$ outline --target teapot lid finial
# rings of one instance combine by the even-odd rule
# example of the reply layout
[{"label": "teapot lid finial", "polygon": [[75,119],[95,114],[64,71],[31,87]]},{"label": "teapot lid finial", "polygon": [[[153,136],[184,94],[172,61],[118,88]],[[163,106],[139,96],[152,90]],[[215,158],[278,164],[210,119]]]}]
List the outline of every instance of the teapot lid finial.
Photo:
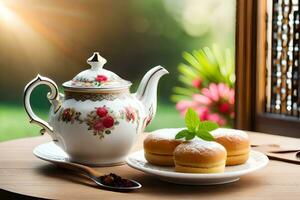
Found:
[{"label": "teapot lid finial", "polygon": [[88,58],[87,62],[90,66],[91,65],[92,70],[97,70],[102,69],[105,63],[107,62],[106,59],[101,56],[100,56],[99,52],[94,52],[92,56],[89,58]]}]

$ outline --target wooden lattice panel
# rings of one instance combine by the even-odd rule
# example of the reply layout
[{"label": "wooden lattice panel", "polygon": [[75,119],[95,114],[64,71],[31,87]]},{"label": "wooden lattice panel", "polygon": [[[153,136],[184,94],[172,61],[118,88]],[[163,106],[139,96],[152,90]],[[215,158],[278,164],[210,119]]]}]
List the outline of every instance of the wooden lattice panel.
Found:
[{"label": "wooden lattice panel", "polygon": [[299,63],[299,36],[300,32],[299,23],[299,0],[273,0],[272,7],[272,13],[268,13],[268,20],[271,20],[271,32],[270,30],[271,37],[269,37],[271,41],[267,41],[271,48],[267,48],[270,50],[270,60],[267,60],[267,69],[266,106],[266,112],[299,117],[300,105],[300,100],[299,96],[300,92],[299,83],[299,74],[300,70]]}]

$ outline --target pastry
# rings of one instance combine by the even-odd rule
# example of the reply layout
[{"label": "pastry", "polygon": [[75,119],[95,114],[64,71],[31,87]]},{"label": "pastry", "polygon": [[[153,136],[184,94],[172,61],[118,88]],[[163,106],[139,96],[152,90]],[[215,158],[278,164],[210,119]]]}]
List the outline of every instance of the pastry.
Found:
[{"label": "pastry", "polygon": [[219,128],[211,132],[211,133],[214,137],[216,142],[217,142],[224,146],[227,151],[227,158],[226,165],[237,165],[245,163],[248,160],[249,156],[250,148],[250,144],[248,136],[246,132],[239,130],[223,128]]},{"label": "pastry", "polygon": [[224,172],[226,160],[226,151],[224,147],[218,143],[211,141],[206,141],[199,139],[195,139],[191,141],[184,142],[176,147],[174,153],[175,171],[179,172],[190,173],[219,173]]},{"label": "pastry", "polygon": [[144,141],[144,149],[145,157],[148,162],[152,164],[166,166],[172,166],[174,165],[173,154],[174,150],[178,145],[182,143],[182,140],[176,140],[175,137],[178,132],[183,129],[179,129],[173,128],[175,129],[161,129],[150,133]]}]

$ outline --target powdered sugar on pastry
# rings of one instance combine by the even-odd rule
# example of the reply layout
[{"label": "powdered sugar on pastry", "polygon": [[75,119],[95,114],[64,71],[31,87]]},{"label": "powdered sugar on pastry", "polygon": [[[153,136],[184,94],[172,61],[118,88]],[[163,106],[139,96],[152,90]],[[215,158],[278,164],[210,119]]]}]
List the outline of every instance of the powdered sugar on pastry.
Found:
[{"label": "powdered sugar on pastry", "polygon": [[177,133],[184,129],[185,128],[165,128],[167,129],[162,129],[151,132],[149,136],[152,140],[158,140],[156,141],[163,140],[174,140]]},{"label": "powdered sugar on pastry", "polygon": [[248,134],[245,132],[241,130],[232,129],[224,128],[219,128],[215,130],[210,133],[216,138],[222,137],[226,137],[229,141],[230,139],[230,138],[235,140],[244,139],[242,140],[247,139],[248,139]]},{"label": "powdered sugar on pastry", "polygon": [[192,153],[211,152],[215,152],[216,150],[225,151],[226,151],[224,147],[218,143],[213,141],[205,141],[201,139],[195,139],[197,140],[188,141],[183,143],[176,148],[174,154],[176,154],[176,152],[182,152],[180,153],[187,152]]}]

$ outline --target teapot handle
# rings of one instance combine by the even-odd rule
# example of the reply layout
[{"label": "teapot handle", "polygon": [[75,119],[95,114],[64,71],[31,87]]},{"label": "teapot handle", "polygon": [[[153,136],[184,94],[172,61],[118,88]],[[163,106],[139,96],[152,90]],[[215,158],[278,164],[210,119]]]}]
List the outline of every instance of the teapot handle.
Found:
[{"label": "teapot handle", "polygon": [[55,133],[54,135],[53,127],[47,122],[36,116],[31,107],[30,102],[30,97],[33,90],[34,89],[39,85],[45,84],[45,85],[49,86],[51,90],[47,95],[47,97],[50,102],[53,106],[54,108],[54,112],[56,112],[60,109],[61,105],[60,96],[56,83],[50,79],[39,75],[36,76],[36,77],[25,86],[24,91],[23,101],[25,110],[27,113],[30,119],[30,123],[34,123],[37,124],[42,127],[40,133],[43,134],[46,132],[49,133],[53,140],[56,140]]}]

